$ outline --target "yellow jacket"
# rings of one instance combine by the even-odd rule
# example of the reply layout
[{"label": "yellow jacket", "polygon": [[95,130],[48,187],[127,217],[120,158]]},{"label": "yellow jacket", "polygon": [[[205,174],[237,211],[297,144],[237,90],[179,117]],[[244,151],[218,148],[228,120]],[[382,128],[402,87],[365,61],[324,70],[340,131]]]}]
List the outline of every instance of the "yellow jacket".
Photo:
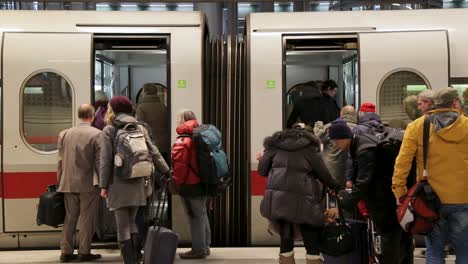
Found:
[{"label": "yellow jacket", "polygon": [[[429,142],[427,164],[428,178],[431,185],[443,204],[459,204],[468,203],[468,117],[460,114],[456,121],[436,131],[432,122]],[[423,166],[423,127],[425,115],[409,124],[406,130],[400,151],[395,163],[392,188],[396,197],[399,198],[406,194],[407,190],[406,185],[408,174],[410,170],[413,158],[416,156],[417,162],[417,172],[418,180],[422,178]],[[452,109],[442,109],[429,112],[433,116],[445,112],[458,110]]]}]

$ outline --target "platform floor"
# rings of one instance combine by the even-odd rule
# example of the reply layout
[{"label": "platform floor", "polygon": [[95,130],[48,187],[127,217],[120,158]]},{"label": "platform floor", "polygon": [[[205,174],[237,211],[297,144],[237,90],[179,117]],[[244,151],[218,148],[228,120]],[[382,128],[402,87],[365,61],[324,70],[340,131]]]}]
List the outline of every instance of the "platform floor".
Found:
[{"label": "platform floor", "polygon": [[[181,260],[177,258],[175,263],[182,264],[208,263],[212,264],[272,264],[277,263],[278,248],[268,247],[270,248],[211,248],[211,255],[205,260]],[[0,251],[0,263],[16,264],[19,263],[58,263],[60,253],[59,250],[37,250],[33,251]],[[103,258],[97,263],[122,263],[118,249],[97,249],[92,251],[103,255]],[[304,248],[296,248],[296,264],[305,264],[305,252]],[[420,250],[416,250],[415,264],[421,264],[425,263],[425,259],[419,254]],[[455,263],[453,256],[448,256],[446,263],[449,264]],[[183,252],[188,249],[178,249],[178,252]],[[93,263],[97,262],[89,262]]]}]

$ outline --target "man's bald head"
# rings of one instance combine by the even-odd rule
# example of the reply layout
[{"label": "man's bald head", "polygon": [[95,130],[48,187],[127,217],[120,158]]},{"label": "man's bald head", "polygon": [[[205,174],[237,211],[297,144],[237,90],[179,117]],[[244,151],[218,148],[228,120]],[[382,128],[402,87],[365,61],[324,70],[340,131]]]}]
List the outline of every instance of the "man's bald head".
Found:
[{"label": "man's bald head", "polygon": [[341,110],[340,115],[342,117],[347,114],[353,114],[355,113],[355,109],[354,107],[350,105],[348,105],[344,106]]},{"label": "man's bald head", "polygon": [[91,122],[94,118],[95,110],[93,106],[89,104],[83,104],[79,106],[78,111],[78,118],[83,121],[87,121],[91,120]]}]

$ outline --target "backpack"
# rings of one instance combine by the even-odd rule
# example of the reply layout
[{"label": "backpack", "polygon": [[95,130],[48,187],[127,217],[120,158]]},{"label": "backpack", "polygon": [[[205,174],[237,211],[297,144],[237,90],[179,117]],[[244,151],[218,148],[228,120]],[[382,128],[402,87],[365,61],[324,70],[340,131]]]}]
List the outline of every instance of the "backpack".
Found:
[{"label": "backpack", "polygon": [[205,192],[208,196],[215,196],[225,191],[231,183],[231,178],[229,174],[229,167],[226,154],[222,148],[222,137],[221,133],[214,125],[206,124],[202,124],[193,129],[192,139],[195,145],[197,156],[197,160],[199,167],[199,175],[201,182],[204,186]]},{"label": "backpack", "polygon": [[144,177],[150,177],[153,175],[154,167],[151,154],[148,147],[144,133],[144,129],[142,126],[135,123],[129,123],[119,128],[116,134],[114,142],[115,146],[114,147],[115,151],[114,162],[115,169],[114,171],[117,177],[121,179],[130,179]]}]

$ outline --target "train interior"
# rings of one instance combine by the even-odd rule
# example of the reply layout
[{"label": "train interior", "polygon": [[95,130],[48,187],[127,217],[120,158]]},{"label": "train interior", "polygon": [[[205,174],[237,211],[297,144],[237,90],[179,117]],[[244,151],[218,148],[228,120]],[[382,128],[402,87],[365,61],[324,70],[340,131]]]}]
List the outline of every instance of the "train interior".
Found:
[{"label": "train interior", "polygon": [[[111,98],[118,95],[126,96],[131,99],[136,107],[145,95],[143,91],[143,85],[147,83],[152,83],[159,84],[157,94],[163,104],[167,107],[170,101],[170,89],[168,89],[168,77],[170,72],[169,61],[168,44],[165,37],[161,38],[111,38],[107,37],[103,39],[97,39],[94,44],[95,49],[94,64],[94,101]],[[170,219],[170,206],[165,206],[164,213],[164,217],[166,221]],[[152,209],[156,209],[159,195],[154,195],[154,203]],[[163,153],[170,153],[170,149],[165,150],[159,149]],[[168,111],[168,116],[169,123],[171,113]]]},{"label": "train interior", "polygon": [[291,112],[294,104],[297,100],[305,94],[304,90],[310,87],[301,85],[310,81],[315,81],[320,88],[321,82],[330,79],[335,81],[338,85],[338,91],[335,99],[340,107],[344,105],[359,105],[359,85],[358,62],[357,37],[349,36],[319,36],[310,38],[285,38],[284,70],[285,84],[285,99],[284,120],[286,120]]}]

